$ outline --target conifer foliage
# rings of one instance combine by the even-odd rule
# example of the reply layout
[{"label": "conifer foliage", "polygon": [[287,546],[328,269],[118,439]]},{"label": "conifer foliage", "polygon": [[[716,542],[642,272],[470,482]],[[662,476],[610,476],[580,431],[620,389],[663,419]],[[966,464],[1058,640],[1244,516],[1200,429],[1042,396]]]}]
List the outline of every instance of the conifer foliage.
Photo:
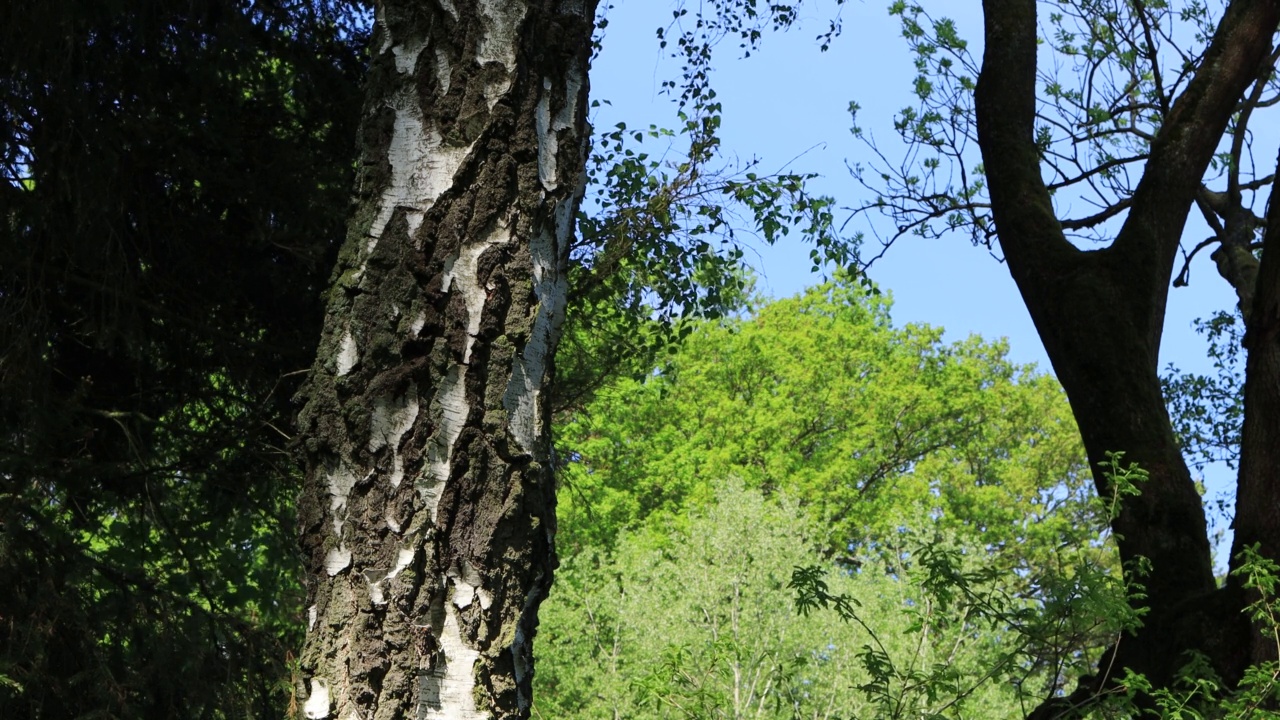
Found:
[{"label": "conifer foliage", "polygon": [[290,532],[296,476],[283,444],[294,414],[290,399],[319,337],[320,293],[341,233],[349,187],[363,36],[353,8],[337,3],[113,0],[91,1],[7,2],[0,11],[0,503],[0,716],[11,718],[276,717],[288,706],[286,659],[298,640],[298,586]]}]

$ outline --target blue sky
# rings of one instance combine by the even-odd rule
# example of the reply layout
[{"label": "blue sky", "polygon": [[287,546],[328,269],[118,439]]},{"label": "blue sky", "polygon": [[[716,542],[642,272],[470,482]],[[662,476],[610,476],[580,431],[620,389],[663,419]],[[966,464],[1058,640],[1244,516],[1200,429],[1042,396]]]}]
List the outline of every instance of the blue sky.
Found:
[{"label": "blue sky", "polygon": [[[800,27],[764,37],[761,48],[744,60],[733,41],[718,49],[713,84],[724,107],[723,144],[724,154],[746,160],[759,157],[762,171],[816,172],[823,176],[815,187],[846,207],[867,199],[867,194],[849,175],[845,163],[869,162],[868,149],[850,133],[849,101],[856,100],[861,107],[857,121],[892,159],[900,146],[890,124],[896,111],[910,104],[914,69],[897,20],[887,13],[888,0],[848,1],[841,12],[844,31],[825,54],[813,38],[824,30],[835,4],[827,0],[805,4]],[[950,340],[978,333],[988,339],[1008,337],[1011,359],[1050,370],[1043,348],[1005,266],[963,237],[929,240],[906,237],[873,267],[871,277],[893,295],[896,323],[922,322],[945,327]],[[663,0],[615,0],[601,52],[592,70],[592,97],[611,101],[592,120],[601,128],[623,120],[630,126],[674,126],[675,105],[660,91],[662,80],[678,77],[679,64],[658,47],[654,29],[671,24],[673,3]],[[1204,344],[1192,327],[1193,320],[1234,304],[1234,295],[1203,252],[1193,265],[1191,287],[1171,289],[1161,360],[1189,370],[1208,371]],[[763,291],[776,296],[791,295],[819,279],[811,275],[807,247],[785,242],[775,247],[755,246]],[[979,0],[949,0],[931,4],[953,20],[980,58],[981,17]],[[1214,494],[1231,485],[1232,476],[1223,468],[1207,472]],[[1193,214],[1186,236],[1194,242],[1210,234]]]}]

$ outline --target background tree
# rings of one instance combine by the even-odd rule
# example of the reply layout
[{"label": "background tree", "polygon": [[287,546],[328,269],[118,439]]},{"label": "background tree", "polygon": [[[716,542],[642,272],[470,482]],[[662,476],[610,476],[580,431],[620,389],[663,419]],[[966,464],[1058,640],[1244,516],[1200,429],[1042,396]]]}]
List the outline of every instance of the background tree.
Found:
[{"label": "background tree", "polygon": [[19,718],[279,717],[289,703],[286,660],[300,639],[300,589],[290,533],[295,485],[284,434],[294,410],[289,402],[313,353],[322,315],[316,298],[336,250],[349,184],[362,33],[352,9],[337,3],[10,2],[0,8],[0,417],[0,669],[0,716]]},{"label": "background tree", "polygon": [[802,718],[915,717],[948,706],[952,716],[1019,717],[1021,692],[1044,682],[1043,665],[1032,678],[1013,662],[996,670],[1000,682],[985,682],[984,675],[1008,657],[1019,639],[1014,633],[998,634],[972,615],[964,600],[944,607],[925,589],[927,570],[923,565],[899,566],[897,576],[890,575],[882,561],[870,559],[858,573],[831,573],[828,591],[847,595],[859,621],[845,621],[832,612],[797,618],[788,588],[795,566],[827,565],[811,543],[823,534],[793,503],[729,484],[716,490],[713,500],[689,512],[681,526],[657,542],[650,533],[624,531],[608,557],[591,550],[567,557],[543,616],[535,718]]},{"label": "background tree", "polygon": [[[1106,689],[1124,667],[1146,674],[1158,688],[1171,682],[1189,650],[1204,652],[1228,685],[1241,679],[1247,664],[1274,658],[1275,645],[1249,629],[1243,610],[1258,595],[1243,591],[1238,573],[1221,589],[1215,582],[1202,505],[1171,422],[1156,367],[1168,290],[1182,252],[1184,265],[1176,280],[1186,283],[1190,256],[1211,246],[1220,272],[1237,290],[1250,357],[1246,374],[1232,571],[1240,569],[1241,550],[1257,545],[1268,559],[1277,557],[1274,445],[1275,393],[1274,288],[1255,278],[1268,264],[1265,248],[1276,225],[1251,211],[1276,174],[1253,164],[1249,123],[1273,102],[1276,52],[1273,41],[1280,10],[1273,2],[1237,0],[1220,7],[1193,2],[1180,9],[1162,2],[1054,3],[1043,17],[1034,0],[985,1],[985,51],[979,68],[951,21],[931,18],[919,5],[894,4],[917,58],[919,105],[900,114],[898,130],[920,155],[896,169],[884,167],[863,176],[879,193],[863,210],[884,210],[896,219],[897,234],[933,235],[965,228],[977,242],[1000,247],[1073,407],[1101,496],[1114,491],[1104,467],[1109,452],[1120,451],[1150,473],[1137,494],[1127,498],[1113,525],[1128,572],[1146,587],[1147,615],[1136,639],[1119,643],[1095,679],[1069,700],[1049,700],[1040,713],[1051,717]],[[1189,250],[1180,250],[1187,215],[1195,207],[1215,234]],[[1067,216],[1066,208],[1079,198],[1095,204],[1095,213]],[[1043,37],[1055,60],[1039,50]],[[968,149],[981,148],[981,164]]]},{"label": "background tree", "polygon": [[[1150,676],[1157,685],[1169,682],[1182,650],[1207,649],[1225,677],[1239,679],[1247,662],[1269,659],[1275,646],[1250,640],[1239,624],[1195,619],[1198,614],[1228,618],[1241,612],[1245,601],[1237,582],[1215,591],[1202,508],[1168,418],[1155,370],[1164,305],[1185,218],[1202,187],[1201,178],[1250,85],[1266,85],[1272,64],[1266,63],[1280,10],[1272,3],[1233,3],[1229,6],[1198,68],[1172,103],[1156,95],[1168,109],[1152,139],[1143,173],[1133,192],[1124,221],[1108,249],[1085,253],[1065,240],[1040,174],[1039,153],[1033,139],[1035,72],[1012,72],[1010,62],[1034,62],[1034,8],[988,4],[987,50],[976,96],[979,137],[983,149],[999,241],[1061,381],[1066,387],[1094,464],[1109,450],[1122,450],[1152,474],[1115,523],[1125,560],[1145,559],[1150,569],[1144,579],[1151,611],[1138,641],[1117,647],[1119,663]],[[1276,557],[1274,498],[1256,457],[1273,451],[1269,444],[1242,443],[1234,551],[1261,542],[1266,556]],[[1246,429],[1266,429],[1280,416],[1246,411]],[[1103,362],[1085,344],[1107,340]],[[1219,252],[1230,255],[1238,250],[1229,240]],[[1251,384],[1274,384],[1264,375]],[[1099,491],[1106,491],[1105,478],[1099,473]],[[1009,18],[996,24],[996,13]],[[1238,197],[1238,182],[1229,183]]]},{"label": "background tree", "polygon": [[818,286],[799,297],[769,302],[744,319],[699,325],[674,354],[641,380],[619,379],[558,432],[561,453],[574,459],[561,472],[560,539],[563,548],[606,547],[618,530],[651,521],[671,522],[713,496],[716,482],[731,476],[765,492],[784,491],[796,497],[825,531],[825,546],[834,554],[893,535],[899,524],[895,507],[938,507],[942,526],[973,528],[988,544],[1015,549],[1029,539],[1018,528],[1051,536],[1073,535],[1080,544],[1093,537],[1098,523],[1084,515],[1045,517],[1043,495],[1055,489],[1083,509],[1089,492],[1074,424],[1053,381],[1004,360],[1004,348],[974,339],[952,344],[941,343],[941,330],[924,326],[892,327],[888,304],[846,279]]},{"label": "background tree", "polygon": [[[547,717],[607,717],[613,708],[626,717],[895,717],[930,711],[961,717],[978,711],[1011,717],[1086,670],[1126,618],[1113,548],[1094,544],[1107,513],[1095,504],[1069,408],[1055,382],[1004,361],[1003,348],[972,339],[946,346],[928,326],[891,327],[886,302],[842,281],[760,307],[748,318],[700,324],[673,355],[642,381],[622,377],[605,388],[559,432],[559,448],[570,460],[561,474],[559,544],[565,562],[544,613],[536,712]],[[830,571],[830,585],[820,598],[851,592],[845,625],[836,612],[796,618],[786,584],[798,564]]]}]

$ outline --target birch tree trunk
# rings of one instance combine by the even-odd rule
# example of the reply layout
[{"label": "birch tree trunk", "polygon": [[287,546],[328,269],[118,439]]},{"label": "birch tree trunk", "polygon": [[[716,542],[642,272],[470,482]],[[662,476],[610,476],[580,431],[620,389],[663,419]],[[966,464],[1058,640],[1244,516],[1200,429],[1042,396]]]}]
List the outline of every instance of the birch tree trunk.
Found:
[{"label": "birch tree trunk", "polygon": [[528,716],[536,611],[550,584],[554,560],[554,492],[547,429],[547,390],[565,304],[567,250],[581,193],[586,147],[585,100],[595,0],[386,0],[378,5],[360,142],[361,152],[353,219],[333,277],[319,353],[305,390],[300,425],[307,475],[299,512],[308,583],[307,638],[300,664],[298,699],[305,717],[370,720],[376,718],[504,718]]}]

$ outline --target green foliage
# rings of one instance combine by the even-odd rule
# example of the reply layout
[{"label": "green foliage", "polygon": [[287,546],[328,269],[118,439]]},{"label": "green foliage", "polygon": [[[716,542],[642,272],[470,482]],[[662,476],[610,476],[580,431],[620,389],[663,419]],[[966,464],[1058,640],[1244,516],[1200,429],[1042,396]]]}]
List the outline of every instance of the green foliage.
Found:
[{"label": "green foliage", "polygon": [[[1091,616],[1096,631],[1115,637],[1130,614],[1114,574],[1092,565],[1092,556],[1078,548],[1059,548],[1060,571],[1076,563],[1081,572],[1056,576],[1057,586],[1034,598],[1014,590],[1006,574],[954,537],[903,532],[901,555],[891,563],[870,556],[857,570],[833,564],[812,546],[821,533],[799,506],[781,495],[771,499],[732,483],[716,488],[713,500],[665,536],[623,531],[610,554],[594,549],[567,557],[542,613],[535,717],[727,718],[732,717],[794,718],[1017,717],[1088,668],[1096,653],[1082,653],[1070,625]],[[795,603],[804,617],[794,616],[788,589],[796,591]],[[921,515],[909,522],[927,529],[930,518]]]},{"label": "green foliage", "polygon": [[[644,380],[624,379],[602,391],[598,399],[560,429],[561,457],[570,459],[562,473],[561,548],[606,547],[620,528],[638,528],[653,517],[660,525],[709,500],[715,482],[728,476],[765,491],[783,490],[802,501],[808,514],[828,529],[822,541],[834,552],[877,547],[895,537],[904,517],[933,512],[941,529],[964,529],[993,551],[1009,547],[1024,565],[1031,562],[1030,549],[1069,538],[1086,544],[1098,525],[1083,502],[1090,484],[1068,409],[1053,381],[1007,363],[1001,347],[972,339],[949,345],[941,343],[939,330],[917,326],[892,328],[886,303],[844,280],[762,307],[752,318],[700,325],[670,359]],[[1074,510],[1056,514],[1047,511],[1058,504]]]},{"label": "green foliage", "polygon": [[[915,655],[889,651],[883,638],[897,627],[868,615],[855,597],[829,589],[826,568],[815,565],[795,568],[791,583],[799,612],[807,618],[821,608],[862,629],[871,640],[858,656],[868,679],[857,687],[873,711],[866,714],[881,718],[989,716],[992,695],[1002,696],[1005,709],[994,714],[1020,717],[1046,697],[1058,694],[1070,680],[1087,672],[1094,653],[1072,644],[1081,637],[1064,630],[1087,616],[1095,626],[1089,630],[1117,636],[1134,618],[1113,573],[1099,572],[1090,555],[1071,549],[1060,549],[1060,571],[1078,562],[1077,571],[1052,578],[1054,587],[1042,587],[1039,599],[1012,591],[1008,579],[958,546],[939,537],[916,545],[914,562],[900,575],[915,599],[899,613],[908,623],[905,632],[920,636],[919,645],[931,640],[951,649],[947,662],[921,663]],[[956,659],[962,645],[973,652],[963,664]]]},{"label": "green foliage", "polygon": [[[687,320],[718,318],[742,310],[750,293],[750,271],[743,254],[753,241],[773,244],[788,239],[807,245],[814,272],[827,268],[837,270],[855,265],[861,234],[846,236],[836,227],[834,199],[813,194],[808,186],[814,174],[762,170],[757,159],[733,163],[722,159],[719,134],[723,110],[712,84],[712,49],[725,38],[737,37],[746,55],[759,43],[764,27],[785,28],[795,22],[794,7],[773,4],[764,12],[754,0],[726,0],[692,14],[691,28],[681,25],[691,14],[685,7],[675,11],[672,27],[657,31],[661,47],[674,35],[673,55],[682,61],[680,80],[665,81],[663,90],[675,96],[677,123],[672,130],[654,125],[637,129],[622,123],[598,133],[587,166],[587,192],[571,257],[569,314],[565,335],[558,352],[556,405],[559,410],[578,408],[613,376],[642,377],[664,350],[672,348],[693,328]],[[607,8],[597,26],[607,28]],[[609,102],[595,100],[594,108]]]},{"label": "green foliage", "polygon": [[[864,667],[873,680],[859,687],[876,707],[876,717],[963,717],[962,704],[986,683],[1003,683],[1015,689],[1023,714],[1050,698],[1060,698],[1078,679],[1090,673],[1099,656],[1099,639],[1117,643],[1141,625],[1142,586],[1125,579],[1086,545],[1062,545],[1052,549],[1052,571],[1039,574],[1029,593],[985,558],[973,563],[973,554],[963,544],[936,535],[929,541],[915,540],[904,564],[918,593],[940,618],[959,612],[959,622],[1000,640],[979,659],[978,666],[962,674],[949,665],[923,669],[896,659],[879,644],[876,629],[865,619],[859,602],[848,595],[834,592],[826,584],[827,569],[821,566],[796,567],[789,586],[796,591],[796,609],[806,617],[818,609],[833,611],[841,619],[861,626],[878,644],[863,651]],[[1138,493],[1147,473],[1132,464],[1122,464],[1122,453],[1114,453],[1104,462],[1113,490],[1111,497],[1091,499],[1096,515],[1110,518],[1117,510],[1120,497]],[[1107,716],[1126,717],[1136,711],[1135,697],[1151,688],[1123,683],[1111,697],[1090,700],[1091,710]],[[1144,568],[1134,567],[1126,573],[1129,578],[1143,576]],[[913,631],[925,626],[925,617],[912,622]]]},{"label": "green foliage", "polygon": [[[763,304],[751,317],[698,324],[675,353],[642,379],[623,378],[606,387],[561,429],[560,551],[565,561],[542,617],[538,704],[543,717],[597,717],[614,707],[629,717],[732,717],[741,710],[745,658],[757,683],[753,706],[766,717],[969,716],[995,706],[1010,717],[1063,689],[1135,620],[1110,547],[1099,538],[1111,504],[1093,498],[1078,439],[1060,390],[1051,380],[1004,361],[1002,347],[973,339],[945,345],[936,329],[890,324],[887,302],[842,278],[795,298]],[[785,585],[800,591],[800,609],[834,608],[804,620],[791,617]],[[751,635],[727,630],[719,618],[751,617]],[[1138,481],[1124,466],[1121,480]]]},{"label": "green foliage", "polygon": [[1124,498],[1136,496],[1142,493],[1142,486],[1149,478],[1147,471],[1134,463],[1124,464],[1123,459],[1125,452],[1106,452],[1106,459],[1098,463],[1108,481],[1110,496],[1099,500],[1105,505],[1105,518],[1109,522],[1119,515]]},{"label": "green foliage", "polygon": [[[861,623],[848,623],[829,613],[802,620],[794,615],[787,585],[796,565],[827,564],[811,546],[814,528],[793,501],[769,499],[733,483],[715,489],[713,500],[657,547],[646,534],[623,532],[611,556],[595,550],[569,557],[541,614],[535,718],[837,718],[882,717],[874,688],[886,662],[903,668],[919,681],[929,677],[979,677],[986,658],[1000,651],[1000,638],[967,621],[959,604],[944,608],[934,603],[921,583],[921,568],[901,569],[895,578],[880,564],[835,573],[821,582],[849,606],[857,606]],[[948,716],[1020,717],[1015,686],[991,681],[952,703]]]},{"label": "green foliage", "polygon": [[794,507],[787,511],[765,502],[759,494],[729,485],[684,531],[672,534],[666,547],[656,547],[645,535],[624,533],[611,556],[592,551],[569,557],[559,571],[551,599],[542,607],[535,717],[577,717],[639,717],[729,717],[762,706],[770,716],[790,717],[789,708],[778,706],[804,689],[815,706],[829,706],[842,680],[817,670],[848,665],[845,656],[822,659],[817,654],[840,640],[796,625],[790,616],[784,588],[790,565],[806,554],[803,538],[798,537]]},{"label": "green foliage", "polygon": [[[1127,669],[1112,694],[1103,697],[1091,717],[1153,717],[1181,720],[1265,720],[1280,717],[1280,663],[1272,658],[1251,664],[1234,686],[1217,674],[1210,659],[1202,653],[1192,651],[1186,654],[1185,661],[1174,683],[1166,687],[1155,687],[1143,676]],[[1257,545],[1243,549],[1232,578],[1252,598],[1247,610],[1255,625],[1255,632],[1263,633],[1274,654],[1280,654],[1280,599],[1276,593],[1280,580],[1280,566],[1260,553]]]},{"label": "green foliage", "polygon": [[1243,416],[1243,381],[1242,324],[1237,313],[1218,312],[1209,319],[1196,322],[1197,331],[1207,339],[1209,344],[1208,354],[1213,366],[1212,374],[1183,373],[1170,363],[1162,380],[1163,391],[1168,402],[1175,430],[1191,460],[1199,469],[1210,463],[1221,462],[1234,469],[1237,465]]}]

